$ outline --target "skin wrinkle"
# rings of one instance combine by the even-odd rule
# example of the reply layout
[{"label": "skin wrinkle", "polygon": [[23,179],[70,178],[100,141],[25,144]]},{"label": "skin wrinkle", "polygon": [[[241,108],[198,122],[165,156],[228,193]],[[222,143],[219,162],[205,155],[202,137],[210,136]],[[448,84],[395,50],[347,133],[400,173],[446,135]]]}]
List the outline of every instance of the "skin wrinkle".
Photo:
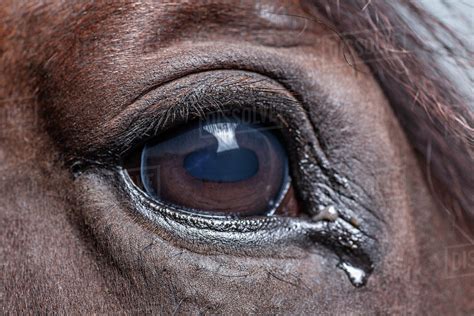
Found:
[{"label": "skin wrinkle", "polygon": [[[0,15],[8,17],[1,25],[0,98],[11,100],[0,105],[10,110],[20,105],[17,100],[27,102],[16,115],[3,121],[1,147],[8,153],[1,161],[3,172],[0,190],[6,198],[0,204],[2,249],[5,302],[1,304],[4,312],[122,313],[139,312],[236,314],[253,313],[343,314],[390,313],[465,313],[471,309],[472,285],[462,278],[449,279],[439,275],[445,268],[445,246],[460,244],[464,241],[440,212],[424,180],[421,167],[380,88],[368,72],[355,74],[342,55],[329,52],[319,43],[312,48],[302,39],[302,45],[270,45],[260,37],[253,39],[252,22],[243,23],[253,16],[232,8],[229,12],[243,22],[231,26],[243,32],[226,32],[226,24],[219,24],[222,32],[198,32],[181,43],[178,39],[167,47],[153,46],[149,55],[142,26],[149,25],[151,30],[158,23],[174,25],[173,16],[156,9],[157,4],[107,1],[107,5],[98,2],[65,4],[4,3]],[[299,96],[299,101],[305,105],[332,167],[353,179],[373,197],[386,224],[376,233],[383,255],[366,287],[357,290],[349,283],[345,274],[335,267],[338,258],[331,252],[316,248],[303,251],[299,258],[272,258],[222,254],[208,255],[180,248],[143,227],[148,224],[132,210],[133,204],[118,197],[118,186],[106,166],[73,178],[64,163],[68,154],[83,152],[116,132],[109,123],[138,93],[157,83],[157,72],[178,73],[173,55],[187,50],[188,68],[215,63],[237,69],[272,74]],[[279,12],[299,15],[295,2],[267,3]],[[317,37],[331,34],[320,25],[306,31]],[[273,29],[267,35],[276,44],[282,36]],[[216,57],[203,57],[206,49],[213,49]],[[321,113],[324,104],[338,105]],[[189,2],[184,12],[190,15],[193,3]],[[323,97],[334,102],[315,103]],[[155,11],[150,20],[145,13]],[[229,6],[214,6],[222,10]]]}]

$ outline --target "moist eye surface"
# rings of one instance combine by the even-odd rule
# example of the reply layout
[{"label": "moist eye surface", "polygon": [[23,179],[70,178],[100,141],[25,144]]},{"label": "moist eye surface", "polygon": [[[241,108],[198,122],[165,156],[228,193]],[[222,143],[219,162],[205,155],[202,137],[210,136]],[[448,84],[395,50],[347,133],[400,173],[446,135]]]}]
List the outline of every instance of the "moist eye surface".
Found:
[{"label": "moist eye surface", "polygon": [[136,184],[153,199],[199,213],[248,216],[271,215],[280,207],[290,187],[288,159],[285,149],[277,134],[276,126],[247,123],[237,119],[214,118],[189,124],[185,127],[149,141],[140,150],[135,161],[127,170],[131,174],[135,173]]}]

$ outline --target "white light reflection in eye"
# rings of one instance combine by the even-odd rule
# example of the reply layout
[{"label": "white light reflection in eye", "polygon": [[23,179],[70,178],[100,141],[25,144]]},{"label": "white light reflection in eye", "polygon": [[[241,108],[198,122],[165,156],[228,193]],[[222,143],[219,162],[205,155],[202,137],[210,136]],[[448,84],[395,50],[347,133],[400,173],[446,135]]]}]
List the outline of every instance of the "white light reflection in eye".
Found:
[{"label": "white light reflection in eye", "polygon": [[212,123],[214,124],[209,124],[203,127],[204,130],[210,133],[217,139],[218,143],[217,153],[239,148],[236,137],[236,129],[239,123]]}]

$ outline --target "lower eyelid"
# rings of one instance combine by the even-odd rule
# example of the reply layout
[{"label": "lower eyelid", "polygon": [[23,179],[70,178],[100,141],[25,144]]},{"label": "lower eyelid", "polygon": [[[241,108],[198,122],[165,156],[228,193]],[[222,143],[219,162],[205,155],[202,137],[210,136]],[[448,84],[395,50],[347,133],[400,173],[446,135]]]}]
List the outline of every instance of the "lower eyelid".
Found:
[{"label": "lower eyelid", "polygon": [[191,251],[208,255],[226,253],[232,255],[240,255],[260,257],[291,258],[305,256],[307,248],[329,249],[328,256],[335,256],[339,262],[341,268],[348,272],[344,267],[351,267],[364,273],[364,277],[360,283],[354,283],[355,287],[363,285],[372,272],[377,255],[378,247],[376,240],[366,235],[351,224],[346,222],[342,218],[321,216],[313,219],[307,218],[264,217],[248,219],[239,219],[225,218],[219,219],[193,214],[188,214],[169,205],[165,205],[150,199],[145,195],[134,189],[125,170],[121,170],[120,176],[130,200],[135,201],[133,208],[146,218],[148,222],[152,223],[156,233],[166,239]]}]

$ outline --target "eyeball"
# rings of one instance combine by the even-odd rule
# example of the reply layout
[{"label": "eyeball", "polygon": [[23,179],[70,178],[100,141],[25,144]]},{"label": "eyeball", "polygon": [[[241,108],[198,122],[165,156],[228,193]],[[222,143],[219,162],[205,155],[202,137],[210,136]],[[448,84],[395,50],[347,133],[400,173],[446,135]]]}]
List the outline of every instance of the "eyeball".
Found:
[{"label": "eyeball", "polygon": [[275,127],[258,124],[251,124],[236,120],[219,119],[197,122],[147,142],[142,148],[137,160],[139,181],[142,190],[151,198],[166,204],[170,204],[190,212],[205,214],[250,216],[271,215],[280,206],[291,186],[287,153],[275,130]]}]

